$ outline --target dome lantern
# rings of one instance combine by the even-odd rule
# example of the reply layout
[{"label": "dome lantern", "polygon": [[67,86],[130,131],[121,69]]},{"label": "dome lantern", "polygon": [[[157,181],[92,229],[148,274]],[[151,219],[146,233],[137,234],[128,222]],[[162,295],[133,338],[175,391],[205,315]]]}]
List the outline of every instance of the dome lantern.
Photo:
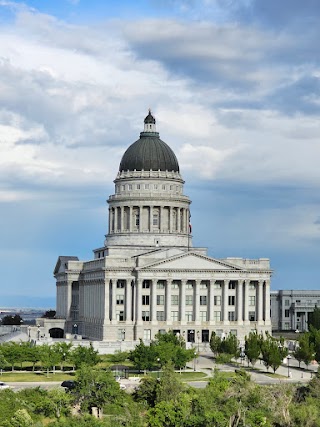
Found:
[{"label": "dome lantern", "polygon": [[148,114],[144,120],[144,132],[156,132],[156,121],[151,112],[151,110],[150,108]]}]

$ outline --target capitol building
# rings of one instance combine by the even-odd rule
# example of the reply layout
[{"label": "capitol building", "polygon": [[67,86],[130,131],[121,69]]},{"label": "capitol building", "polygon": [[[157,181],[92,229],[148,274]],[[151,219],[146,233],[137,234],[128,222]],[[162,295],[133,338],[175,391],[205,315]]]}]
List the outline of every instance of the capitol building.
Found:
[{"label": "capitol building", "polygon": [[190,220],[190,199],[184,192],[184,181],[181,174],[177,157],[170,147],[160,139],[154,116],[149,111],[139,138],[123,154],[115,180],[114,194],[110,195],[107,201],[109,209],[108,229],[102,246],[94,250],[94,260],[82,261],[75,256],[59,256],[54,272],[57,293],[56,322],[60,324],[62,336],[75,334],[81,338],[96,341],[134,343],[140,339],[147,343],[159,332],[171,330],[180,335],[189,343],[197,343],[201,346],[208,342],[213,331],[222,337],[232,332],[241,340],[251,331],[271,332],[270,309],[270,284],[271,272],[269,258],[247,259],[232,257],[218,259],[208,256],[206,248],[193,247]]}]

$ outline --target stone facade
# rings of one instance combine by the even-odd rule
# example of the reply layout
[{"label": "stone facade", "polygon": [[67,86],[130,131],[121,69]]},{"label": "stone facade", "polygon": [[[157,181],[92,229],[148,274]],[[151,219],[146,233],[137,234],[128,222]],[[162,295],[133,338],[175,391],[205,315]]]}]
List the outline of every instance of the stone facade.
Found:
[{"label": "stone facade", "polygon": [[[130,157],[125,152],[120,165],[120,169],[115,180],[115,194],[108,198],[109,210],[108,232],[102,247],[94,250],[94,260],[86,262],[80,261],[75,257],[59,257],[54,273],[57,283],[57,318],[65,320],[65,333],[75,333],[92,340],[134,342],[140,338],[147,342],[154,338],[156,332],[172,330],[182,335],[187,342],[206,345],[213,330],[220,335],[235,333],[241,341],[252,330],[271,332],[270,309],[270,264],[268,259],[251,260],[239,258],[216,259],[208,256],[205,248],[193,248],[190,222],[190,198],[184,194],[184,185],[174,153],[158,136],[153,116],[149,113],[139,140],[130,147]],[[150,163],[158,170],[137,170],[136,165],[150,160],[150,156],[156,156]],[[151,153],[148,140],[155,145]],[[146,156],[143,150],[146,145],[149,150]],[[126,164],[127,170],[121,170],[121,164]]]},{"label": "stone facade", "polygon": [[314,311],[316,306],[320,307],[320,290],[280,290],[271,292],[271,308],[272,330],[277,331],[296,331],[303,332],[308,330],[308,314]]}]

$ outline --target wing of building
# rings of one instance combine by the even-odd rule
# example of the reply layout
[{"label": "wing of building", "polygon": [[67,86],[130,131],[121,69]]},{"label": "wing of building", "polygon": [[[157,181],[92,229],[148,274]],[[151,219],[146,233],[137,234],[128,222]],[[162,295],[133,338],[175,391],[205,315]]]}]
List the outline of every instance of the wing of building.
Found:
[{"label": "wing of building", "polygon": [[240,340],[251,331],[271,332],[270,311],[270,283],[271,273],[269,260],[264,258],[253,260],[238,258],[216,259],[208,256],[206,248],[193,248],[190,221],[190,199],[184,192],[184,181],[181,175],[177,158],[169,146],[160,139],[154,116],[149,112],[144,121],[144,129],[137,141],[130,145],[122,157],[115,181],[115,193],[108,198],[109,212],[108,230],[102,247],[94,250],[94,260],[81,262],[77,257],[59,256],[54,272],[57,288],[57,319],[64,320],[64,334],[75,334],[91,340],[133,342],[141,338],[147,342],[159,332],[171,330],[182,335],[189,342],[197,342],[201,345],[209,341],[212,331],[220,335],[231,333],[236,334]]}]

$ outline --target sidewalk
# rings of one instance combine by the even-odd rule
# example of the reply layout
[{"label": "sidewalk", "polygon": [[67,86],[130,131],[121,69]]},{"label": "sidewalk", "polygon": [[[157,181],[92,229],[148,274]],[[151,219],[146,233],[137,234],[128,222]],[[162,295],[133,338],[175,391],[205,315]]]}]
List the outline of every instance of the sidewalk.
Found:
[{"label": "sidewalk", "polygon": [[[255,365],[254,370],[247,370],[248,373],[253,381],[260,384],[269,384],[282,382],[301,383],[307,383],[317,371],[319,365],[310,365],[308,370],[299,368],[296,366],[289,366],[282,364],[276,371],[276,377],[267,374],[271,374],[274,372],[270,367],[268,372],[263,364],[264,363],[258,361]],[[232,372],[243,367],[247,367],[247,364],[237,366],[233,366],[228,364],[216,364],[212,356],[207,353],[200,353],[194,364],[194,360],[186,365],[193,370],[195,365],[196,371],[204,372],[210,379],[215,368],[221,371],[228,372]]]}]

